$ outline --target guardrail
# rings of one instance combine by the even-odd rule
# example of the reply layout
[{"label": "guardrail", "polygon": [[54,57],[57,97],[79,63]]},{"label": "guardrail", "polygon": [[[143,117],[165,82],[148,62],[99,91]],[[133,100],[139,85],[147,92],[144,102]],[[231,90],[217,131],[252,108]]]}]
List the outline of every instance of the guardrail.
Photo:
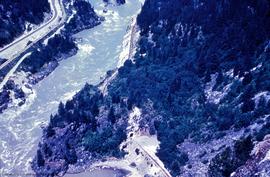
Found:
[{"label": "guardrail", "polygon": [[[43,41],[48,38],[52,35],[60,28],[63,26],[66,20],[65,10],[62,4],[61,0],[59,0],[59,4],[62,10],[63,14],[63,16],[61,22],[44,36],[43,37],[28,45],[25,50],[16,56],[12,59],[8,60],[1,65],[0,68],[0,81],[1,83],[4,79],[4,78],[8,73],[16,64],[20,59],[22,57],[27,53],[34,49],[41,41]],[[57,16],[57,14],[53,20],[50,21],[56,20],[55,19]],[[36,31],[32,33],[31,34],[38,32]],[[30,36],[26,36],[24,39],[28,37]],[[48,24],[48,23],[44,25],[47,26]],[[54,6],[55,10],[56,9],[55,7],[55,3]],[[2,83],[1,85],[3,85]],[[0,89],[2,89],[1,87]]]}]

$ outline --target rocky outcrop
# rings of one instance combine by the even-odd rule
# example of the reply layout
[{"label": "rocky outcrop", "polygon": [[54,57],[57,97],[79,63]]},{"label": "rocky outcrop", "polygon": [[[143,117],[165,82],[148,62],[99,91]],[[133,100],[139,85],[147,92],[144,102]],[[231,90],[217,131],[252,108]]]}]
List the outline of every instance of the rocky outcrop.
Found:
[{"label": "rocky outcrop", "polygon": [[253,150],[251,154],[251,158],[247,160],[247,162],[242,166],[237,169],[232,175],[232,177],[251,177],[255,176],[259,177],[270,176],[270,135],[266,135],[263,141],[257,143]]}]

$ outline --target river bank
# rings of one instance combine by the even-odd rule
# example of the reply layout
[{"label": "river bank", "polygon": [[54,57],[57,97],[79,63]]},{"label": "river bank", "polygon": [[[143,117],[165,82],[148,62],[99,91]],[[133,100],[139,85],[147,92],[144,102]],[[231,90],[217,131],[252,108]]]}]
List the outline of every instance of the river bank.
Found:
[{"label": "river bank", "polygon": [[[83,31],[75,35],[75,37],[82,40],[77,41],[78,47],[78,51],[76,55],[66,60],[60,61],[60,65],[49,75],[37,84],[33,86],[33,98],[27,99],[25,104],[20,107],[15,107],[9,108],[0,115],[4,118],[0,120],[3,130],[7,135],[1,137],[1,141],[0,148],[3,152],[0,158],[3,162],[1,172],[5,173],[12,172],[12,173],[21,172],[25,173],[31,171],[30,167],[30,163],[35,154],[36,148],[42,132],[41,126],[44,127],[47,123],[50,115],[55,113],[60,101],[64,102],[72,97],[86,82],[95,84],[99,82],[101,77],[109,70],[115,68],[118,62],[118,58],[121,51],[123,38],[126,33],[126,29],[132,17],[140,7],[140,3],[136,1],[136,6],[128,0],[125,6],[108,6],[107,12],[103,13],[103,3],[97,1],[93,4],[98,14],[103,14],[106,20],[100,25],[92,29]],[[19,154],[15,155],[12,154],[14,149]],[[107,45],[107,41],[110,41],[110,45]]]},{"label": "river bank", "polygon": [[77,173],[67,173],[63,176],[66,177],[98,177],[113,177],[111,176],[118,177],[124,177],[128,176],[130,172],[125,170],[119,169],[117,167],[117,169],[109,167],[97,167],[95,168],[89,169],[83,172]]},{"label": "river bank", "polygon": [[[38,172],[57,173],[70,170],[72,166],[90,164],[100,164],[111,166],[115,165],[133,169],[135,176],[171,176],[233,176],[235,171],[240,174],[246,163],[253,164],[255,158],[251,157],[251,153],[257,141],[262,141],[265,135],[269,134],[269,101],[268,97],[269,83],[269,61],[268,34],[259,32],[253,29],[259,28],[264,31],[269,29],[269,18],[266,8],[261,4],[270,5],[263,0],[258,4],[248,2],[244,4],[229,0],[218,2],[208,1],[204,3],[180,1],[147,0],[137,18],[137,23],[140,28],[140,38],[134,59],[126,60],[122,66],[109,78],[102,89],[92,84],[87,84],[70,100],[65,104],[61,103],[57,113],[51,117],[50,122],[44,130],[43,137],[35,161],[34,169]],[[241,29],[244,22],[249,21],[252,15],[253,23],[246,24],[247,31],[243,30],[240,36],[234,32]],[[249,7],[256,9],[262,14],[250,13]],[[267,168],[267,163],[259,172],[263,174]],[[258,170],[254,168],[249,173],[255,175]],[[257,45],[246,41],[260,41]],[[269,148],[262,153],[263,159]],[[52,163],[60,164],[56,168]],[[140,133],[133,132],[138,128]],[[230,27],[227,23],[234,23]],[[250,35],[250,31],[257,35]],[[261,144],[268,144],[267,140]]]},{"label": "river bank", "polygon": [[[26,92],[19,97],[12,97],[12,94],[17,95],[17,94],[25,91],[25,87],[31,90],[33,86],[53,72],[58,65],[60,61],[70,57],[77,53],[78,49],[75,38],[72,36],[80,31],[92,28],[100,24],[104,19],[103,17],[97,16],[94,10],[91,6],[91,4],[85,1],[79,1],[73,2],[68,0],[63,2],[67,13],[67,18],[68,22],[66,24],[50,37],[38,42],[38,43],[33,45],[33,46],[26,55],[21,58],[18,62],[7,74],[7,75],[0,85],[1,85],[0,98],[0,114],[4,110],[11,106],[14,107],[23,105],[29,96],[30,91]],[[12,87],[8,86],[8,85],[12,84]],[[80,7],[84,6],[84,8]]]}]

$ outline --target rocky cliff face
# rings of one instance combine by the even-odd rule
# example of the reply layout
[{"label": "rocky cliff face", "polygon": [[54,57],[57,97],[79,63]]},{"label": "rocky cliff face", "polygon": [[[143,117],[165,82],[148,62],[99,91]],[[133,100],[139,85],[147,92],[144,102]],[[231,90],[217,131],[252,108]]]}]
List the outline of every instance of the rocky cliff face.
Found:
[{"label": "rocky cliff face", "polygon": [[[211,0],[146,0],[137,21],[141,31],[136,54],[134,58],[125,62],[124,66],[118,69],[118,75],[108,86],[108,95],[103,95],[97,90],[86,87],[64,106],[62,104],[58,114],[52,117],[49,127],[44,130],[44,137],[36,160],[39,168],[45,168],[48,163],[45,159],[69,162],[65,157],[66,149],[77,157],[78,153],[75,149],[83,148],[92,153],[103,155],[103,146],[96,149],[95,140],[104,139],[104,147],[109,143],[113,143],[115,148],[113,152],[106,152],[104,156],[112,156],[120,155],[116,148],[125,137],[116,130],[120,127],[122,131],[126,124],[125,114],[135,105],[150,115],[149,101],[155,110],[155,116],[149,116],[142,118],[140,128],[147,129],[153,134],[157,134],[158,138],[161,143],[157,154],[173,176],[206,176],[217,177],[235,175],[262,176],[266,174],[270,175],[268,170],[269,164],[267,138],[263,142],[263,153],[254,153],[254,146],[259,146],[266,135],[270,133],[269,127],[270,119],[270,57],[270,2],[266,0],[251,1],[237,0],[223,0],[219,1]],[[74,137],[78,143],[70,146],[68,141],[62,138],[63,142],[67,144],[59,157],[59,150],[55,150],[54,142],[60,138],[58,132],[64,129],[68,135],[78,132]],[[93,127],[90,132],[78,131],[87,126]],[[114,139],[106,138],[105,127],[110,127],[106,130]],[[69,127],[75,125],[76,129]],[[96,156],[91,156],[94,161]],[[50,151],[45,150],[48,146]]]},{"label": "rocky cliff face", "polygon": [[20,0],[11,1],[9,0],[2,0],[0,3],[0,47],[4,46],[4,45],[9,43],[24,32],[27,28],[29,26],[25,25],[28,23],[36,25],[40,24],[44,19],[44,13],[49,13],[50,11],[50,6],[48,0],[33,1],[27,0],[28,1]]}]

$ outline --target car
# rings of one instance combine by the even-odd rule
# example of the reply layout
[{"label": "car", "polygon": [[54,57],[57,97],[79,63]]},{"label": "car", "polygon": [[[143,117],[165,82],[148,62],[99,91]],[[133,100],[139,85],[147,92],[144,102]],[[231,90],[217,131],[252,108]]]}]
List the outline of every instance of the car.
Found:
[{"label": "car", "polygon": [[33,43],[34,42],[30,40],[27,42],[27,46]]}]

